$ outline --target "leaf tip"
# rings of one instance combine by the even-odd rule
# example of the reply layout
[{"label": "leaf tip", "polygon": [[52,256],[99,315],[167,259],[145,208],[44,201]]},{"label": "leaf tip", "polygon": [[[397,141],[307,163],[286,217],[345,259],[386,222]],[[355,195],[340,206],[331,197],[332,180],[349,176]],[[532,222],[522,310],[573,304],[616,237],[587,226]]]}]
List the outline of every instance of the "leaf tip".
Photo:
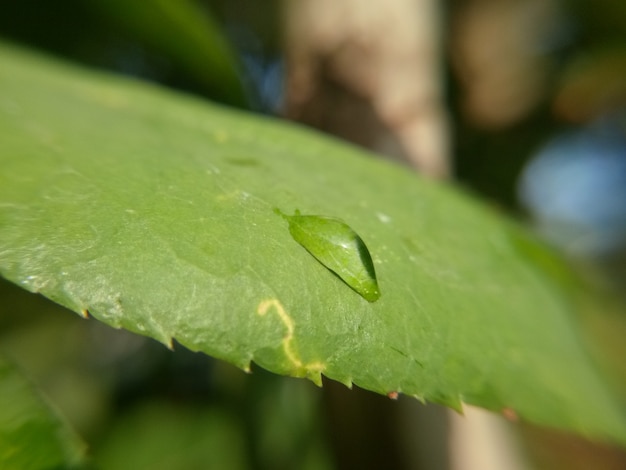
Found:
[{"label": "leaf tip", "polygon": [[318,387],[322,387],[323,383],[322,382],[322,376],[321,369],[309,369],[307,373],[307,377]]},{"label": "leaf tip", "polygon": [[423,396],[418,395],[414,394],[413,393],[412,397],[418,400],[421,404],[426,405],[427,402],[426,401]]}]

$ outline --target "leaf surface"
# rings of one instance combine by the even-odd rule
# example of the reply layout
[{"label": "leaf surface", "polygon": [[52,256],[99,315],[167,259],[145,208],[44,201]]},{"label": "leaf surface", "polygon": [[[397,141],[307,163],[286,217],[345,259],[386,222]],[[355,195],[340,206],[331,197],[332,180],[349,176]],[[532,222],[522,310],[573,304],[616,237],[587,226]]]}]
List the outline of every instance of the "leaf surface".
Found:
[{"label": "leaf surface", "polygon": [[[0,51],[0,272],[8,279],[74,310],[89,314],[110,325],[150,336],[169,346],[174,338],[184,345],[249,369],[251,360],[272,371],[321,382],[321,374],[348,385],[353,384],[381,393],[399,392],[458,408],[464,402],[496,410],[510,409],[525,420],[626,442],[624,405],[613,394],[582,347],[567,290],[575,287],[559,261],[511,222],[456,190],[423,180],[410,171],[382,161],[365,152],[284,123],[219,108],[208,103],[143,84],[67,66],[5,46]],[[340,218],[368,243],[381,295],[377,301],[369,303],[299,245],[290,235],[288,223],[280,214],[297,213]]]}]

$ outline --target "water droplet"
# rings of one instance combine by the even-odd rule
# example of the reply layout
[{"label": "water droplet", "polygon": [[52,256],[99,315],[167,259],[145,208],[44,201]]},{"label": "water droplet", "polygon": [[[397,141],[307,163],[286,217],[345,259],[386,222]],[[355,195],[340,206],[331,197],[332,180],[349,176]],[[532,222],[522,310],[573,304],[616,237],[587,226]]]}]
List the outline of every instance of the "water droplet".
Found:
[{"label": "water droplet", "polygon": [[325,216],[311,215],[301,215],[298,210],[294,216],[288,216],[277,210],[275,211],[289,222],[290,235],[323,265],[334,273],[350,287],[368,301],[373,303],[380,298],[380,293],[371,256],[364,242],[353,229],[340,219]]}]

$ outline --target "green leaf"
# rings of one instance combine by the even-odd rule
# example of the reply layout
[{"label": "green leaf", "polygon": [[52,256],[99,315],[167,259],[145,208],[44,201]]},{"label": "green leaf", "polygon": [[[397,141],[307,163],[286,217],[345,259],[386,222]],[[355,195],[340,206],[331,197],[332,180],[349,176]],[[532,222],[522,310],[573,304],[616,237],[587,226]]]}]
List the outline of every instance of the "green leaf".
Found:
[{"label": "green leaf", "polygon": [[[604,382],[581,343],[566,289],[575,287],[560,262],[511,222],[453,189],[425,181],[407,170],[376,159],[362,151],[290,125],[227,110],[151,86],[64,65],[7,47],[0,52],[0,273],[28,290],[40,293],[77,312],[86,312],[106,323],[152,337],[170,346],[173,338],[188,347],[228,361],[248,370],[251,360],[272,371],[322,382],[320,375],[382,393],[399,392],[458,408],[465,402],[495,410],[510,409],[523,419],[626,443],[625,407]],[[286,214],[301,213],[340,218],[364,239],[373,259],[381,298],[371,303],[355,293],[291,238],[288,225],[275,208]]]},{"label": "green leaf", "polygon": [[113,24],[117,25],[148,47],[160,52],[175,65],[180,68],[213,96],[226,103],[241,107],[248,107],[244,88],[239,73],[239,65],[235,53],[207,11],[190,0],[144,0],[140,1],[110,0],[92,0],[88,3],[104,14]]},{"label": "green leaf", "polygon": [[82,460],[85,448],[67,424],[48,408],[40,396],[35,393],[31,384],[10,364],[0,355],[0,427],[0,462],[3,469],[9,470],[13,469],[17,470],[61,468],[73,468],[78,466]]}]

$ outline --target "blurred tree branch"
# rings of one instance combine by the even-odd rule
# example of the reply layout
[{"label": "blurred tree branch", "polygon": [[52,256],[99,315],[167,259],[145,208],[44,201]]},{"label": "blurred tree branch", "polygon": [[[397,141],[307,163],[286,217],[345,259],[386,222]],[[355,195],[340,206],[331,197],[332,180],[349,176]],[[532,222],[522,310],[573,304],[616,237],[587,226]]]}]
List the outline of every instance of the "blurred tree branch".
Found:
[{"label": "blurred tree branch", "polygon": [[450,172],[448,123],[445,109],[442,103],[442,86],[441,3],[434,0],[395,0],[368,2],[357,0],[285,0],[285,49],[288,81],[285,113],[291,118],[345,138],[393,158],[407,160],[425,175],[436,178],[446,177]]}]

